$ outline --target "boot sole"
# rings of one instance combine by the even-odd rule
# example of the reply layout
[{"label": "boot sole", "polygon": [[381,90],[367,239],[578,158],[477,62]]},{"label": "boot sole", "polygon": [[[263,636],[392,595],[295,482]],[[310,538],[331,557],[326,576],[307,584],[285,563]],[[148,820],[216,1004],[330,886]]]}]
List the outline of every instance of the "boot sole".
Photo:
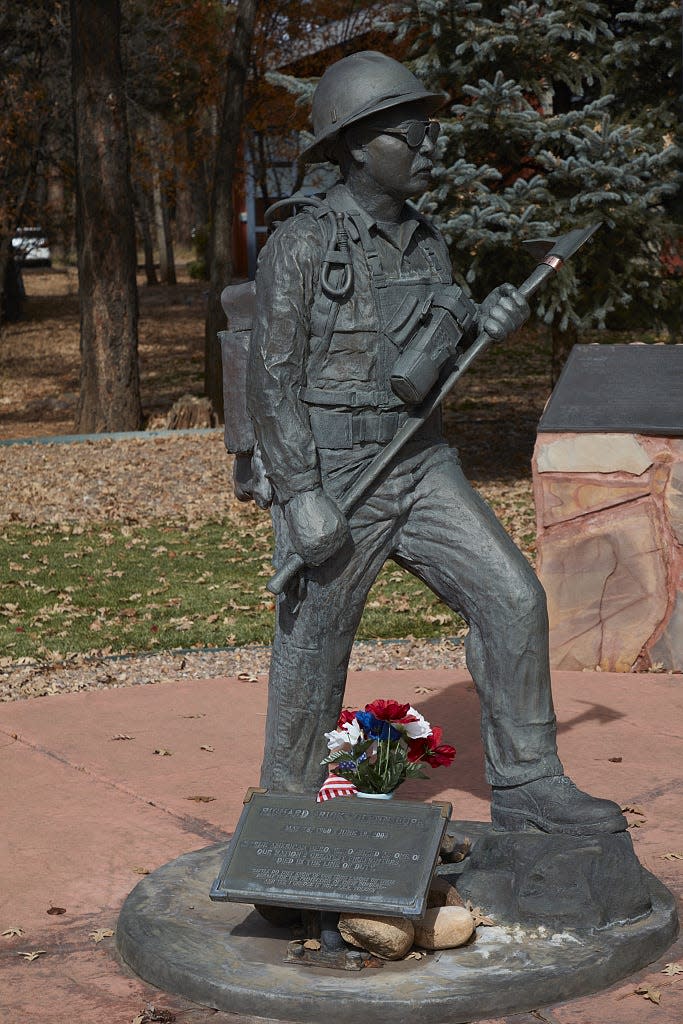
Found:
[{"label": "boot sole", "polygon": [[493,828],[497,831],[530,832],[541,832],[553,834],[563,834],[581,836],[589,836],[599,834],[610,834],[626,831],[628,824],[625,818],[621,815],[591,823],[561,824],[526,811],[496,808],[492,807],[491,812]]}]

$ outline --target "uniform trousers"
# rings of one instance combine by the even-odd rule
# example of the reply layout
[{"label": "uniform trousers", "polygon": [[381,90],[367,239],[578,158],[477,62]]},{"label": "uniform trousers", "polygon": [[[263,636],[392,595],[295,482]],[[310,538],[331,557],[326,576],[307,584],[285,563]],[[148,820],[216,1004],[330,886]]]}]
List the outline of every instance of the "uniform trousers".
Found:
[{"label": "uniform trousers", "polygon": [[[556,750],[556,725],[550,685],[547,611],[544,591],[534,572],[488,506],[464,477],[456,451],[442,441],[413,441],[349,517],[351,540],[322,566],[305,569],[305,594],[299,604],[293,590],[279,596],[270,676],[265,746],[261,785],[275,792],[315,792],[328,771],[319,764],[328,753],[324,732],[334,728],[341,709],[351,649],[369,591],[383,564],[390,558],[423,581],[443,602],[467,620],[466,661],[479,695],[487,780],[493,785],[514,785],[563,772]],[[337,500],[377,451],[377,445],[357,445],[346,451],[319,450],[323,488]],[[277,504],[272,508],[276,542],[277,565],[290,548],[282,509]]]}]

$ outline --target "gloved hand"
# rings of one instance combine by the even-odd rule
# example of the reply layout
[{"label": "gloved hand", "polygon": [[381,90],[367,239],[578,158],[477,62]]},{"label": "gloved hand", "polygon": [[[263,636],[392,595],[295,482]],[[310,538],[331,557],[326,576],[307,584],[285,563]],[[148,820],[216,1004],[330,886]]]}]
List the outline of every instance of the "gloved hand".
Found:
[{"label": "gloved hand", "polygon": [[479,327],[496,341],[502,341],[519,328],[530,317],[530,310],[528,304],[523,296],[512,284],[506,283],[494,289],[480,305],[478,317]]},{"label": "gloved hand", "polygon": [[307,565],[320,565],[343,547],[350,535],[346,520],[334,502],[319,487],[296,495],[283,507],[292,545]]},{"label": "gloved hand", "polygon": [[239,454],[235,456],[233,468],[233,487],[235,495],[239,500],[245,502],[253,499],[259,508],[266,509],[271,505],[273,496],[270,482],[267,477],[258,447],[256,446],[252,454]]}]

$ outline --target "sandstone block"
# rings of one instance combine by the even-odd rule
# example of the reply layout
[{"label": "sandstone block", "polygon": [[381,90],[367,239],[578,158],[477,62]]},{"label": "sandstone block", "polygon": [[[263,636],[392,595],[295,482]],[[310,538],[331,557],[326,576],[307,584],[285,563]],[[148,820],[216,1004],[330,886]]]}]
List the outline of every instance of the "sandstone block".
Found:
[{"label": "sandstone block", "polygon": [[665,494],[665,503],[667,516],[672,530],[679,544],[683,545],[683,462],[677,462],[672,468]]},{"label": "sandstone block", "polygon": [[649,650],[651,661],[663,665],[666,671],[683,672],[683,592],[678,591],[673,610],[662,634]]},{"label": "sandstone block", "polygon": [[597,476],[588,479],[584,476],[563,476],[547,475],[541,477],[541,495],[542,507],[540,511],[543,525],[548,526],[573,519],[586,514],[615,506],[646,496],[650,493],[650,485],[648,480],[601,479]]},{"label": "sandstone block", "polygon": [[338,928],[344,940],[352,945],[363,949],[384,959],[395,960],[403,958],[411,947],[414,940],[414,927],[411,921],[398,917],[383,917],[342,913],[339,919]]},{"label": "sandstone block", "polygon": [[552,665],[557,668],[568,669],[592,668],[599,664],[605,670],[628,671],[665,615],[668,601],[665,561],[655,523],[656,512],[649,498],[595,516],[585,517],[557,527],[539,539],[540,559],[539,575],[547,593],[551,632]]},{"label": "sandstone block", "polygon": [[537,468],[539,473],[554,472],[606,473],[623,472],[638,476],[647,470],[653,460],[632,435],[602,433],[600,434],[571,434],[546,443],[541,438],[538,443],[537,452]]},{"label": "sandstone block", "polygon": [[445,906],[428,909],[415,926],[415,943],[423,948],[432,950],[454,948],[462,945],[467,942],[474,932],[475,925],[471,914],[466,908],[459,906]]}]

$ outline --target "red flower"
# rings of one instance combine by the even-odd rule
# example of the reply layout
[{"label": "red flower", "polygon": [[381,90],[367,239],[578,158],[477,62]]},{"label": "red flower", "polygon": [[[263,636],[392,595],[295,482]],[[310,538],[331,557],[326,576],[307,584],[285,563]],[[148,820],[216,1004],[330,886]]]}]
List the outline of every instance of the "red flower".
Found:
[{"label": "red flower", "polygon": [[447,744],[441,744],[442,730],[439,726],[432,726],[432,733],[429,737],[425,737],[412,740],[408,740],[408,749],[407,760],[412,763],[423,761],[434,767],[451,765],[456,753],[455,748]]},{"label": "red flower", "polygon": [[402,722],[417,720],[412,715],[408,717],[408,712],[410,708],[410,704],[400,704],[393,700],[378,699],[366,705],[365,710],[373,714],[378,719],[382,721],[393,722]]},{"label": "red flower", "polygon": [[340,729],[346,724],[353,721],[355,718],[355,712],[345,708],[341,710],[337,723],[337,729]]},{"label": "red flower", "polygon": [[425,761],[433,767],[443,766],[447,766],[451,764],[456,754],[456,749],[452,746],[447,744],[443,744],[429,750],[425,756]]}]

